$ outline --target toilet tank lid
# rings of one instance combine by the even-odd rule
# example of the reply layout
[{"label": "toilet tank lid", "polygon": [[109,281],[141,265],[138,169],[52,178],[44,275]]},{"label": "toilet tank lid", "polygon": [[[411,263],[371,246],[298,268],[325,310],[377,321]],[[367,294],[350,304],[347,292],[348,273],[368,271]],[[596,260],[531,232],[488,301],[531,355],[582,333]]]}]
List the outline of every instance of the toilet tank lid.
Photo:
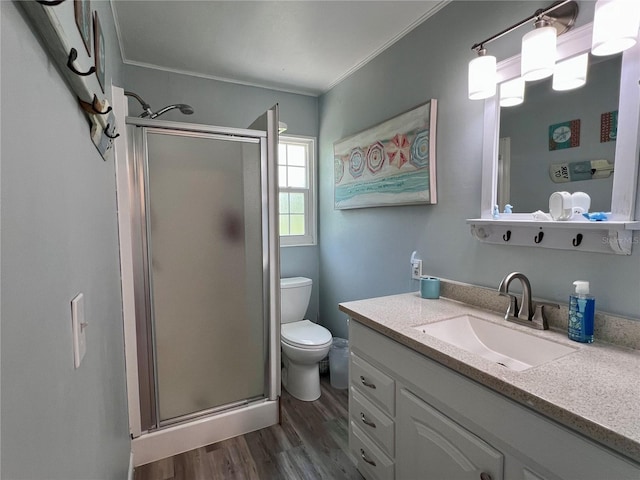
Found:
[{"label": "toilet tank lid", "polygon": [[280,278],[280,284],[281,288],[295,288],[299,287],[308,286],[312,284],[312,280],[308,278],[302,277],[292,277],[290,278]]}]

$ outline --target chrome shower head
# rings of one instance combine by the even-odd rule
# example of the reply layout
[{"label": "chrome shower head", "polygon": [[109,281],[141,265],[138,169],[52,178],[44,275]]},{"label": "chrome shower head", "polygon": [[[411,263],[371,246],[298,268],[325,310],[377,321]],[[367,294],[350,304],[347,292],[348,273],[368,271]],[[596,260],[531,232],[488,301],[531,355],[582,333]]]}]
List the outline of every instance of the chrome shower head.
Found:
[{"label": "chrome shower head", "polygon": [[186,115],[190,115],[194,113],[194,109],[190,105],[184,104],[176,104],[172,105],[162,108],[158,112],[151,115],[150,118],[154,119],[170,110],[175,109],[179,109],[181,113]]},{"label": "chrome shower head", "polygon": [[194,111],[193,107],[187,104],[178,104],[178,107],[181,112],[182,113],[186,115],[190,115],[194,113]]},{"label": "chrome shower head", "polygon": [[139,102],[142,107],[144,111],[138,116],[142,118],[147,117],[153,119],[173,109],[179,109],[182,114],[186,115],[190,115],[194,113],[194,109],[190,105],[184,104],[176,104],[165,107],[161,109],[155,113],[151,110],[150,105],[146,102],[137,94],[133,92],[129,91],[125,91],[124,94],[131,97],[135,98]]}]

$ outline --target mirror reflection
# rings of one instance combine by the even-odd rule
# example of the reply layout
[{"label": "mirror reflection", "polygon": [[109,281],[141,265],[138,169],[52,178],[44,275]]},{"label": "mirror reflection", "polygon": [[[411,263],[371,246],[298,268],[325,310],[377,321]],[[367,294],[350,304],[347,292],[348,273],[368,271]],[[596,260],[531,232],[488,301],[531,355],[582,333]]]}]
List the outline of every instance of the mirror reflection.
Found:
[{"label": "mirror reflection", "polygon": [[617,114],[619,99],[621,60],[622,54],[612,57],[595,57],[591,56],[586,85],[578,89],[565,91],[553,91],[551,78],[533,82],[527,82],[524,103],[517,106],[500,108],[500,152],[498,166],[498,202],[501,207],[511,203],[514,212],[548,211],[549,197],[555,191],[586,192],[591,198],[591,211],[610,211],[611,207]]}]

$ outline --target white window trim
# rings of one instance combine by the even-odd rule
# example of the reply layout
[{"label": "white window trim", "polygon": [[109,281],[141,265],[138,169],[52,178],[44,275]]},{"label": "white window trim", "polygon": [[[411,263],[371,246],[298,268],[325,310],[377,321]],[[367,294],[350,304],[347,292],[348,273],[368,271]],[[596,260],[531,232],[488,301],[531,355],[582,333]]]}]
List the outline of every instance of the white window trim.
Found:
[{"label": "white window trim", "polygon": [[[316,151],[316,138],[312,137],[293,135],[280,135],[279,138],[283,143],[297,143],[306,145],[309,154],[308,161],[308,180],[309,190],[306,220],[307,235],[292,235],[280,236],[280,244],[282,247],[293,246],[310,246],[317,245],[317,192]],[[300,191],[300,189],[292,188],[287,188],[282,190],[290,192]]]}]

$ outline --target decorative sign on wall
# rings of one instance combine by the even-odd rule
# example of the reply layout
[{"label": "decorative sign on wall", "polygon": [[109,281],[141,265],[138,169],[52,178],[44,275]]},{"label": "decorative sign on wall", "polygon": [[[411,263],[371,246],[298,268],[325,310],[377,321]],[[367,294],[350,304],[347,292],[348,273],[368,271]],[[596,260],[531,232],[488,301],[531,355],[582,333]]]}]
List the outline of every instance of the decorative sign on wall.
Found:
[{"label": "decorative sign on wall", "polygon": [[580,119],[573,120],[551,125],[549,127],[549,151],[577,147],[580,145]]},{"label": "decorative sign on wall", "polygon": [[94,36],[95,58],[95,63],[96,75],[103,94],[105,92],[105,47],[104,38],[99,19],[98,12],[94,12]]},{"label": "decorative sign on wall", "polygon": [[600,142],[603,143],[613,141],[615,141],[617,136],[617,131],[618,111],[607,112],[602,114],[601,115]]},{"label": "decorative sign on wall", "polygon": [[92,20],[90,4],[90,0],[74,0],[75,19],[77,27],[84,44],[87,54],[91,57],[91,22]]},{"label": "decorative sign on wall", "polygon": [[334,144],[334,191],[335,209],[341,209],[414,204],[433,204],[437,203],[436,184],[436,126],[437,100],[431,99],[430,101],[362,132],[340,140]]}]

